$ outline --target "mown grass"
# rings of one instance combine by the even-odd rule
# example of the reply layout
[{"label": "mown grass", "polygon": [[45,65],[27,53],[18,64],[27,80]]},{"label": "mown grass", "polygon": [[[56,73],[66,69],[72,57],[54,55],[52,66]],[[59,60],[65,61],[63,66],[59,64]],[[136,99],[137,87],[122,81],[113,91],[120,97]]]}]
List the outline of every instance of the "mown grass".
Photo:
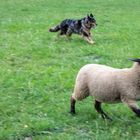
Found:
[{"label": "mown grass", "polygon": [[[30,137],[35,140],[45,140],[49,139],[53,140],[66,139],[73,139],[110,140],[114,139],[115,140],[123,139],[128,140],[136,140],[140,139],[140,129],[139,131],[140,121],[125,105],[121,104],[110,105],[106,104],[103,105],[104,110],[113,118],[112,122],[105,121],[98,115],[93,107],[93,98],[88,98],[82,102],[78,102],[76,107],[77,115],[73,116],[69,115],[69,99],[72,92],[76,75],[80,67],[88,63],[98,63],[120,68],[129,67],[133,64],[126,59],[128,58],[139,57],[140,20],[139,19],[140,11],[139,7],[140,1],[136,0],[82,0],[75,1],[75,0],[68,1],[64,0],[30,0],[26,1],[22,0],[0,0],[0,78],[0,135],[0,139],[3,140],[9,139],[10,140],[23,139]],[[49,33],[48,29],[66,18],[80,18],[91,12],[96,16],[98,27],[93,31],[96,44],[91,45],[82,40],[79,36],[73,35],[71,42],[64,38],[57,39],[56,34]]]}]

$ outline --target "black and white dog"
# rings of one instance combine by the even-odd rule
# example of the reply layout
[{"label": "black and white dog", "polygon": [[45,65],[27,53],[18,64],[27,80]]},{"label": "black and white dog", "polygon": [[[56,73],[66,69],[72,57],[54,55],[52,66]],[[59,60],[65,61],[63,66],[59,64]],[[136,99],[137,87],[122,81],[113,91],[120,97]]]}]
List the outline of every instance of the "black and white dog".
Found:
[{"label": "black and white dog", "polygon": [[92,27],[93,28],[97,26],[97,25],[95,17],[91,14],[83,18],[78,20],[68,19],[63,20],[60,24],[54,27],[49,29],[50,32],[58,32],[59,30],[59,35],[67,35],[65,36],[70,37],[74,32],[74,34],[78,34],[82,36],[85,40],[92,44],[95,42],[92,39],[90,31]]}]

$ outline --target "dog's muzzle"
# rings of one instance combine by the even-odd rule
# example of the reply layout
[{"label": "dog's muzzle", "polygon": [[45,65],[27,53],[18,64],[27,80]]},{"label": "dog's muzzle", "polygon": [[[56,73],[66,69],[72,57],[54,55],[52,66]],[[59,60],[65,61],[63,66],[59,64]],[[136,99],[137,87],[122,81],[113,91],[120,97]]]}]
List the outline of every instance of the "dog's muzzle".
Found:
[{"label": "dog's muzzle", "polygon": [[98,24],[97,23],[93,23],[92,26],[92,28],[95,28]]}]

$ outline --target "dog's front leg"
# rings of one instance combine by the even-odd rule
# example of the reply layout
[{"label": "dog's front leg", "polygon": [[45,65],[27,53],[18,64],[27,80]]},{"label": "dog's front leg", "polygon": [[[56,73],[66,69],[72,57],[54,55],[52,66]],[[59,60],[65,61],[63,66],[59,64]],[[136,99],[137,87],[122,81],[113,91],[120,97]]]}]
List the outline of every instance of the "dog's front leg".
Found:
[{"label": "dog's front leg", "polygon": [[84,37],[82,38],[88,42],[88,43],[92,44],[96,43],[92,40],[91,36],[83,36],[85,35],[81,36]]},{"label": "dog's front leg", "polygon": [[92,35],[90,31],[89,33],[89,37],[88,35],[89,43],[94,44],[96,42],[92,40]]},{"label": "dog's front leg", "polygon": [[96,42],[94,41],[93,41],[91,36],[88,37],[88,41],[90,44],[94,44]]},{"label": "dog's front leg", "polygon": [[92,40],[91,33],[88,31],[84,31],[82,35],[83,39],[87,41],[88,43],[92,44],[96,43]]}]

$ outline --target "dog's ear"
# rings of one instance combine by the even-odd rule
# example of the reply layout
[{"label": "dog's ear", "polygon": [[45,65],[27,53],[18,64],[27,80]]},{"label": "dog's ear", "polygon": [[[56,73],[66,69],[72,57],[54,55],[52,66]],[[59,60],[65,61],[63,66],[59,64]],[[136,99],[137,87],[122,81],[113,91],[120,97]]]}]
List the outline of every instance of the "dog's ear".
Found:
[{"label": "dog's ear", "polygon": [[93,14],[91,12],[90,17],[93,17]]},{"label": "dog's ear", "polygon": [[87,19],[90,20],[91,20],[92,16],[91,18],[89,14],[87,14]]}]

